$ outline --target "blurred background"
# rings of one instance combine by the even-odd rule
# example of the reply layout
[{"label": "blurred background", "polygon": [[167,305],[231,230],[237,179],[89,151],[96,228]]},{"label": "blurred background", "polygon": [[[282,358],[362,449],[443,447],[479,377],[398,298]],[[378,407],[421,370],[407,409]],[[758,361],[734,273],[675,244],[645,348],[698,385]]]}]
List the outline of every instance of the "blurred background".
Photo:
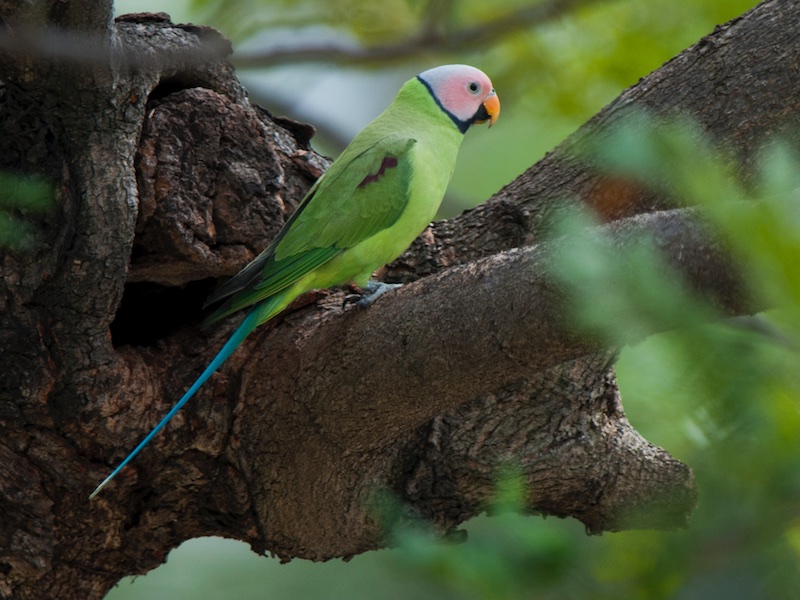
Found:
[{"label": "blurred background", "polygon": [[[676,143],[681,155],[664,157],[663,143],[648,154],[654,162],[642,165],[637,177],[658,177],[664,164],[670,164],[670,176],[692,201],[706,205],[720,227],[737,245],[736,253],[747,269],[752,293],[780,309],[754,319],[701,324],[709,309],[674,282],[659,279],[646,244],[632,272],[622,273],[604,256],[602,240],[589,240],[563,268],[564,282],[605,294],[617,309],[644,320],[683,315],[686,326],[623,349],[617,370],[627,415],[639,432],[694,468],[701,502],[687,530],[671,532],[633,531],[589,537],[577,521],[503,515],[476,519],[465,525],[470,541],[460,545],[433,544],[413,534],[399,535],[399,549],[367,553],[349,561],[318,564],[297,560],[285,565],[254,554],[242,543],[214,538],[191,540],[170,554],[167,564],[142,577],[126,579],[106,597],[110,600],[157,598],[390,599],[622,598],[737,599],[800,597],[800,317],[800,231],[798,161],[790,146],[763,159],[763,188],[769,190],[769,203],[726,171],[712,150]],[[755,0],[592,0],[558,1],[492,0],[271,0],[133,0],[116,2],[116,12],[168,11],[174,21],[213,25],[234,41],[234,61],[254,103],[317,126],[316,149],[334,157],[356,132],[388,104],[403,81],[429,67],[450,62],[470,63],[488,72],[503,103],[503,114],[494,129],[476,128],[468,133],[442,215],[448,217],[483,201],[522,172],[626,88],[720,25],[753,7]],[[709,180],[757,208],[732,214],[718,207]],[[604,315],[587,304],[576,308],[576,318],[614,341],[615,331],[604,329]],[[620,139],[619,144],[630,152],[653,139]]]}]

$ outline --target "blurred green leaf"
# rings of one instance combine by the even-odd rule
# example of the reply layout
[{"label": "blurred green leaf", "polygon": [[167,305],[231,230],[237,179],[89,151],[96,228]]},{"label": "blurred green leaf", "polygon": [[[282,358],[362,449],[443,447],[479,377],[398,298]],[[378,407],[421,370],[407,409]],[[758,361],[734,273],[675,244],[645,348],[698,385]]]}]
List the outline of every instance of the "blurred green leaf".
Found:
[{"label": "blurred green leaf", "polygon": [[652,332],[687,326],[712,319],[712,309],[696,298],[682,285],[680,276],[663,263],[651,241],[644,237],[627,246],[624,255],[615,246],[609,233],[600,226],[587,211],[575,210],[562,218],[554,230],[563,237],[552,270],[552,276],[569,287],[568,297],[576,325],[606,339],[611,346],[620,346],[635,340],[643,339]]},{"label": "blurred green leaf", "polygon": [[24,249],[32,243],[36,229],[28,222],[27,216],[41,214],[52,208],[54,190],[50,183],[41,178],[0,171],[0,248],[5,247],[17,249]]},{"label": "blurred green leaf", "polygon": [[513,512],[522,509],[526,488],[520,476],[501,470],[496,497],[498,503],[486,508],[493,517],[472,521],[468,527],[470,535],[462,544],[450,544],[439,542],[429,533],[418,529],[400,528],[393,532],[396,548],[392,555],[392,562],[399,571],[426,580],[432,585],[457,597],[487,600],[506,600],[527,598],[557,586],[568,572],[575,568],[578,551],[576,540],[568,531],[544,526],[542,521],[520,523],[520,517]]},{"label": "blurred green leaf", "polygon": [[665,268],[647,243],[622,267],[595,232],[586,233],[586,221],[574,223],[570,236],[578,238],[557,271],[576,292],[576,320],[617,344],[620,323],[672,322],[676,329],[623,352],[617,368],[628,416],[643,434],[685,460],[695,469],[702,500],[689,531],[670,535],[632,531],[608,538],[607,551],[599,560],[598,578],[627,590],[625,598],[668,598],[682,589],[680,597],[705,597],[710,593],[725,598],[791,597],[800,582],[800,564],[791,547],[800,505],[800,371],[796,368],[800,343],[800,297],[797,293],[800,273],[798,200],[800,161],[789,145],[776,141],[767,147],[750,178],[745,182],[729,158],[684,121],[667,123],[638,114],[612,131],[607,131],[585,146],[583,156],[613,176],[626,176],[707,213],[742,265],[751,292],[779,310],[755,317],[704,324],[709,310],[681,290],[679,277],[664,277]]}]

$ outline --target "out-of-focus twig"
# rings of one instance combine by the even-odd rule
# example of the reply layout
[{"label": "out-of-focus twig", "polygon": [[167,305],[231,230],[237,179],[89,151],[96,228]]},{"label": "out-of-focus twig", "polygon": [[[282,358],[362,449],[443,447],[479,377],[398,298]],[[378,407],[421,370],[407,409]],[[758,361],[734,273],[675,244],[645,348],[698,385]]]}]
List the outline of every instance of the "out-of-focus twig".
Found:
[{"label": "out-of-focus twig", "polygon": [[[88,66],[103,66],[111,63],[139,67],[151,65],[155,62],[162,64],[200,64],[225,58],[231,51],[230,42],[212,28],[187,25],[182,28],[210,32],[200,36],[202,44],[189,47],[181,44],[165,44],[161,52],[157,54],[143,48],[111,43],[106,35],[89,31],[29,26],[7,26],[0,27],[0,64],[27,61],[43,61],[78,64]],[[165,27],[172,26],[168,15],[162,13],[150,15],[131,15],[120,19],[131,20],[140,17],[146,21],[162,21]]]},{"label": "out-of-focus twig", "polygon": [[451,52],[484,46],[508,34],[550,21],[582,6],[599,3],[605,0],[547,0],[529,5],[487,22],[457,30],[449,30],[442,27],[440,22],[433,24],[427,19],[419,34],[394,43],[366,47],[355,44],[328,43],[316,46],[277,48],[236,54],[233,59],[237,69],[258,68],[290,63],[317,62],[352,64],[368,64],[378,62],[382,63],[405,60],[427,52]]}]

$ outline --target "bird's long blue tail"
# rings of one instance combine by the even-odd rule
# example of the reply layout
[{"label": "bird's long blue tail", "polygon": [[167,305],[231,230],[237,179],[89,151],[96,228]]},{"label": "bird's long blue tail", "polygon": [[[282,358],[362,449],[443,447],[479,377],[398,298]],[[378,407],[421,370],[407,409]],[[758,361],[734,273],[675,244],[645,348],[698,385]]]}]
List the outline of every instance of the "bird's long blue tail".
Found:
[{"label": "bird's long blue tail", "polygon": [[139,444],[106,478],[103,482],[99,484],[89,497],[91,501],[101,490],[109,482],[132,460],[175,415],[197,391],[225,361],[242,342],[256,327],[259,323],[263,322],[264,306],[257,306],[252,309],[212,361],[185,394],[172,408],[166,415]]}]

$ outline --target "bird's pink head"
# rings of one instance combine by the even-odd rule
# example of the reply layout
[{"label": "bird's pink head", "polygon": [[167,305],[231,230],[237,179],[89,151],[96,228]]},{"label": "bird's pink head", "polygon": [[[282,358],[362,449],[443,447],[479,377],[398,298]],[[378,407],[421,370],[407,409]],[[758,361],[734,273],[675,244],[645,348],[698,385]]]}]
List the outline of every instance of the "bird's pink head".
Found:
[{"label": "bird's pink head", "polygon": [[482,123],[488,121],[490,127],[496,120],[500,111],[500,103],[490,80],[487,75],[477,68],[467,65],[456,64],[436,67],[419,74],[418,78],[428,89],[441,108],[449,115],[463,132],[473,123]]}]

